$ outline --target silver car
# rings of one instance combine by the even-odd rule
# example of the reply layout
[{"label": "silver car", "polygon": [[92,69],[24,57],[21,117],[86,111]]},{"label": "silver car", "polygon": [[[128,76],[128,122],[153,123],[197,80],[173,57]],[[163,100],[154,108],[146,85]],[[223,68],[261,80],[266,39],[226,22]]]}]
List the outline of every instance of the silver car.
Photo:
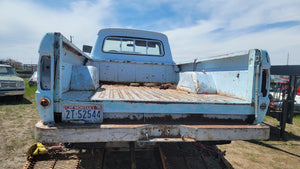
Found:
[{"label": "silver car", "polygon": [[28,82],[28,83],[30,87],[37,84],[37,72],[36,70],[30,78]]},{"label": "silver car", "polygon": [[25,83],[23,79],[17,76],[17,74],[14,68],[8,65],[6,65],[0,64],[0,97],[3,96],[17,96],[17,99],[21,101],[25,92]]}]

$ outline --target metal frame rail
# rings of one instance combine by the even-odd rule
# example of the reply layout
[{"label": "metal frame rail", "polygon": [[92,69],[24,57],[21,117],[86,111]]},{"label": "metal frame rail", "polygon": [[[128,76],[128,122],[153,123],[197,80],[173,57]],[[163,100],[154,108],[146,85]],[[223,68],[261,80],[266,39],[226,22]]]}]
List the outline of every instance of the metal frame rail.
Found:
[{"label": "metal frame rail", "polygon": [[[214,168],[231,169],[233,168],[229,162],[224,157],[225,153],[221,151],[214,145],[210,146],[202,144],[196,142],[192,143],[161,143],[149,149],[143,149],[137,148],[134,142],[130,142],[127,150],[115,148],[108,148],[86,149],[83,153],[82,149],[81,151],[69,150],[72,152],[64,152],[28,157],[27,161],[22,169],[50,168],[51,169],[62,169],[66,168],[83,169],[89,168],[104,169],[113,167],[107,163],[114,164],[114,168],[123,168],[136,169],[148,167],[158,169],[173,169],[177,168],[188,169],[201,168],[205,169]],[[110,156],[115,153],[122,153],[123,157],[117,156],[117,158]],[[149,154],[150,150],[152,155],[152,162],[149,156],[142,154],[144,152]],[[147,166],[145,163],[152,163],[152,165]],[[155,159],[156,164],[153,163],[153,159]],[[145,164],[142,167],[141,164]]]}]

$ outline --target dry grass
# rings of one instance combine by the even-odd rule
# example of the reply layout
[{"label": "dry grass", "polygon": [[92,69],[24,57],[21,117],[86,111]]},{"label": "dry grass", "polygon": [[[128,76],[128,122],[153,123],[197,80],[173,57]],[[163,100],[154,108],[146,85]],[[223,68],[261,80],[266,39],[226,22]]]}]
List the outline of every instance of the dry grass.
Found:
[{"label": "dry grass", "polygon": [[274,118],[270,116],[266,116],[264,120],[265,123],[270,125],[271,127],[270,139],[266,141],[233,141],[232,144],[219,146],[222,151],[226,150],[226,159],[232,164],[234,168],[253,169],[255,168],[290,169],[300,169],[300,115],[294,116],[294,124],[287,124],[286,128],[286,132],[283,139],[280,138],[280,131],[279,122]]},{"label": "dry grass", "polygon": [[26,89],[26,93],[22,101],[18,101],[13,97],[4,97],[0,98],[0,126],[1,130],[0,135],[0,168],[22,168],[26,162],[26,158],[24,154],[31,145],[35,143],[34,136],[34,125],[39,119],[38,113],[36,107],[34,94],[37,87],[32,87],[30,88],[27,84]]},{"label": "dry grass", "polygon": [[[233,141],[231,144],[219,146],[222,151],[226,150],[226,157],[233,166],[235,168],[272,168],[276,169],[282,168],[293,169],[300,168],[300,114],[294,118],[294,125],[287,124],[285,139],[279,139],[279,129],[278,125],[279,123],[276,119],[269,116],[265,118],[264,122],[271,125],[271,138],[267,141]],[[12,98],[0,98],[0,125],[1,129],[0,136],[0,168],[21,168],[25,165],[26,158],[24,155],[30,146],[35,143],[34,136],[34,125],[39,119],[38,113],[36,108],[34,94],[36,87],[30,88],[27,84],[25,98],[19,102]]]}]

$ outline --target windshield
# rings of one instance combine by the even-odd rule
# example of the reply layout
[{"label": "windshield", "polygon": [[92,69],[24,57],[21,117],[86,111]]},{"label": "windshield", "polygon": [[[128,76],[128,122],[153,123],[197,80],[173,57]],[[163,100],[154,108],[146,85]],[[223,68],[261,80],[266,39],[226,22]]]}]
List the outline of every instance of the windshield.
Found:
[{"label": "windshield", "polygon": [[11,67],[0,67],[0,75],[16,75],[15,70]]}]

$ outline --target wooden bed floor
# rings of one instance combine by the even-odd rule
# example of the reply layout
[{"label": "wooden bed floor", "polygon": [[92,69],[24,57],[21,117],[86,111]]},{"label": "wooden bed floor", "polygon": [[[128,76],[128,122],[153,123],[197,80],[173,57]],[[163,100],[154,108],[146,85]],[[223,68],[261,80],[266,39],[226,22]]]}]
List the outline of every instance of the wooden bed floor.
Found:
[{"label": "wooden bed floor", "polygon": [[191,93],[184,91],[172,89],[161,89],[153,87],[149,87],[141,86],[137,87],[120,85],[102,85],[90,98],[91,100],[96,101],[124,101],[147,102],[173,102],[177,103],[181,102],[188,103],[198,103],[202,102],[209,103],[245,103],[245,100],[220,95],[216,94],[197,94]]}]

